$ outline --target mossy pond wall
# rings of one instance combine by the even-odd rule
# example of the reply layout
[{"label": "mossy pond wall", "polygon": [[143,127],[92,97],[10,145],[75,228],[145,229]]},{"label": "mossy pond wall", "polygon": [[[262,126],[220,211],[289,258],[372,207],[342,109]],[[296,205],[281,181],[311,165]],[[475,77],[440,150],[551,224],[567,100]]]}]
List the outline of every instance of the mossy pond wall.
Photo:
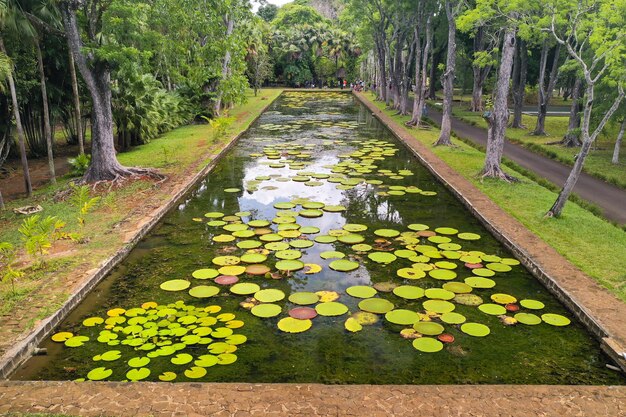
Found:
[{"label": "mossy pond wall", "polygon": [[33,357],[13,375],[13,379],[66,379],[246,382],[299,382],[385,384],[624,384],[623,376],[604,367],[607,362],[597,343],[560,303],[509,254],[451,194],[375,119],[348,94],[286,92],[266,111],[194,192],[187,196],[132,252],[128,258],[86,298],[44,345],[49,355]]}]

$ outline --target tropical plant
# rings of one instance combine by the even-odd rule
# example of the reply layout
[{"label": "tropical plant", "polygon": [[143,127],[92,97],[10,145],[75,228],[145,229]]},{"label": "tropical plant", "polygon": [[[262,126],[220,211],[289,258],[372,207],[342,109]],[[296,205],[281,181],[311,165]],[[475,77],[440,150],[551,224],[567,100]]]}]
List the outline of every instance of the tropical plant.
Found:
[{"label": "tropical plant", "polygon": [[70,204],[78,210],[77,219],[80,230],[78,238],[82,238],[83,231],[84,229],[86,216],[96,205],[102,198],[98,196],[92,198],[90,194],[90,189],[87,185],[78,186],[71,182],[71,187],[73,191],[72,195],[70,199]]},{"label": "tropical plant", "polygon": [[10,242],[0,242],[0,276],[3,283],[9,281],[11,284],[12,293],[15,294],[15,280],[25,275],[22,271],[14,268],[17,255],[17,250]]},{"label": "tropical plant", "polygon": [[91,157],[86,154],[80,154],[73,158],[69,158],[68,162],[70,166],[70,176],[75,177],[82,177],[88,169],[90,163]]},{"label": "tropical plant", "polygon": [[32,256],[36,261],[36,266],[41,267],[45,265],[44,255],[48,254],[48,251],[51,247],[54,240],[58,237],[58,233],[66,224],[54,216],[48,216],[42,219],[40,215],[36,214],[24,219],[21,226],[18,229],[25,248],[28,254]]}]

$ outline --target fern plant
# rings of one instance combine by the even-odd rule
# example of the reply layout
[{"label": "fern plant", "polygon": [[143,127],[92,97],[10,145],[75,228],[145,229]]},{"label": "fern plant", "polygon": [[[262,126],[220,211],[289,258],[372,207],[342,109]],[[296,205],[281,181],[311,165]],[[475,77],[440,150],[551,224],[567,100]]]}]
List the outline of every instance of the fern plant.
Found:
[{"label": "fern plant", "polygon": [[14,268],[15,260],[17,256],[17,250],[10,242],[0,242],[0,277],[3,283],[4,282],[10,281],[12,293],[15,294],[15,281],[25,275],[22,271]]},{"label": "fern plant", "polygon": [[73,177],[82,177],[88,169],[91,159],[89,155],[81,154],[76,157],[67,159],[70,166],[70,175]]},{"label": "fern plant", "polygon": [[77,219],[80,230],[80,236],[82,239],[82,232],[84,228],[86,216],[96,205],[102,198],[98,196],[91,198],[89,186],[84,185],[80,187],[72,183],[69,185],[73,188],[73,193],[70,199],[70,204],[78,210]]},{"label": "fern plant", "polygon": [[45,265],[44,255],[48,254],[48,250],[52,247],[52,241],[58,238],[59,231],[65,226],[64,222],[53,216],[48,216],[43,219],[38,215],[33,215],[23,220],[22,224],[18,229],[25,248],[28,254],[35,258],[39,267]]}]

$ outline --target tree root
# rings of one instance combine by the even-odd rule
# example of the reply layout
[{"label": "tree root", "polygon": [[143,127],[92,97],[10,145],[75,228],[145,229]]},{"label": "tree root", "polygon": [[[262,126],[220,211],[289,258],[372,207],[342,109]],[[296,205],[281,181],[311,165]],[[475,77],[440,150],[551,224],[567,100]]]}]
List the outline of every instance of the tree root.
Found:
[{"label": "tree root", "polygon": [[484,169],[479,175],[481,179],[490,178],[496,179],[504,181],[508,183],[515,183],[520,181],[519,179],[513,176],[506,174],[501,168],[497,167],[491,167],[493,168]]}]

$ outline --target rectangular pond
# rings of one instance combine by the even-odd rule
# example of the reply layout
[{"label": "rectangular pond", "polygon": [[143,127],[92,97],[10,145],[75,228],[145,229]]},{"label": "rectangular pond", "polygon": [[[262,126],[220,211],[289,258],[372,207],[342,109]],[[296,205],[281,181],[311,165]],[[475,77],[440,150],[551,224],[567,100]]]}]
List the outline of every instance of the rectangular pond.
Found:
[{"label": "rectangular pond", "polygon": [[14,375],[12,379],[198,381],[237,382],[304,382],[364,384],[624,384],[623,376],[604,367],[609,360],[583,326],[535,279],[481,225],[415,158],[392,134],[349,94],[288,92],[279,97],[201,183],[132,252],[128,258],[87,297],[44,345],[49,355],[30,358]]}]

